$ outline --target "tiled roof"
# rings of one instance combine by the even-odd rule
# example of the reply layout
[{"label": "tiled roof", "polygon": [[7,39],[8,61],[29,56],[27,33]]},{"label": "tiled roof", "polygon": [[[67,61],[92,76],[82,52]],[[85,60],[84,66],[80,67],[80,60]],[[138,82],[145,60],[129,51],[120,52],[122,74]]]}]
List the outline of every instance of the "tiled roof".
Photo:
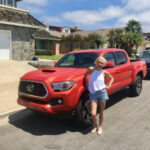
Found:
[{"label": "tiled roof", "polygon": [[0,23],[4,22],[5,23],[15,24],[19,24],[23,26],[24,25],[40,27],[46,27],[43,24],[32,16],[26,11],[27,12],[20,11],[16,9],[11,9],[9,10],[8,8],[6,9],[1,6],[0,7]]},{"label": "tiled roof", "polygon": [[34,38],[41,39],[55,40],[60,40],[62,39],[58,37],[50,34],[51,33],[45,30],[40,30],[36,32],[35,32],[33,36]]}]

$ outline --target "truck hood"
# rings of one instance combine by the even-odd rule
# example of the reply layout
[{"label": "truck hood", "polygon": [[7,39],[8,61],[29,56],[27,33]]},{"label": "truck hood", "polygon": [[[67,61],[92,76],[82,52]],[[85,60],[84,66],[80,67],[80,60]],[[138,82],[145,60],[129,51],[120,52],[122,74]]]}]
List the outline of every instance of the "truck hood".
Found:
[{"label": "truck hood", "polygon": [[82,77],[83,79],[84,73],[85,73],[87,69],[85,68],[71,68],[55,67],[51,67],[47,68],[44,68],[39,70],[33,71],[27,73],[23,76],[22,77],[21,79],[24,80],[28,80],[39,81],[46,82],[48,81],[50,83],[54,82],[69,81],[76,81],[80,78]]}]

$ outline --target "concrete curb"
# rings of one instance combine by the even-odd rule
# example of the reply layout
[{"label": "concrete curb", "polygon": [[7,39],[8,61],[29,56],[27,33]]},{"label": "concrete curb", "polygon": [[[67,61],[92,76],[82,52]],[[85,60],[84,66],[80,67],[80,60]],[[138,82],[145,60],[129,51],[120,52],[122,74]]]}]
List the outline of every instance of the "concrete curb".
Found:
[{"label": "concrete curb", "polygon": [[26,108],[16,108],[18,109],[14,109],[0,114],[0,119],[1,119],[8,116],[17,112],[25,109]]}]

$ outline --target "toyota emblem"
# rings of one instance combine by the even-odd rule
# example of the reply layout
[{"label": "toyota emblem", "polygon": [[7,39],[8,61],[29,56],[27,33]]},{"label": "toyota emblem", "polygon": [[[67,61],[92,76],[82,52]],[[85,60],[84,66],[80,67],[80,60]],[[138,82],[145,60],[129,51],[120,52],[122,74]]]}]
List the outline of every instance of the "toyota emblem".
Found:
[{"label": "toyota emblem", "polygon": [[33,92],[34,90],[34,85],[33,84],[29,84],[26,86],[26,90],[29,92]]}]

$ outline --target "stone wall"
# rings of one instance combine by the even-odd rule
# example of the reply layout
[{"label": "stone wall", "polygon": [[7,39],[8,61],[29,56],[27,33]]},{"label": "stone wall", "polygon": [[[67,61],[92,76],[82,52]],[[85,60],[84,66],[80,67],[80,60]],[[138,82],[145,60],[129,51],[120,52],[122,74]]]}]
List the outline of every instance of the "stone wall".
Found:
[{"label": "stone wall", "polygon": [[0,30],[4,30],[11,31],[11,46],[12,50],[11,55],[12,53],[12,59],[15,60],[31,60],[35,53],[35,41],[32,37],[32,36],[35,31],[35,29],[31,28],[22,27],[9,25],[4,25],[0,24]]}]

